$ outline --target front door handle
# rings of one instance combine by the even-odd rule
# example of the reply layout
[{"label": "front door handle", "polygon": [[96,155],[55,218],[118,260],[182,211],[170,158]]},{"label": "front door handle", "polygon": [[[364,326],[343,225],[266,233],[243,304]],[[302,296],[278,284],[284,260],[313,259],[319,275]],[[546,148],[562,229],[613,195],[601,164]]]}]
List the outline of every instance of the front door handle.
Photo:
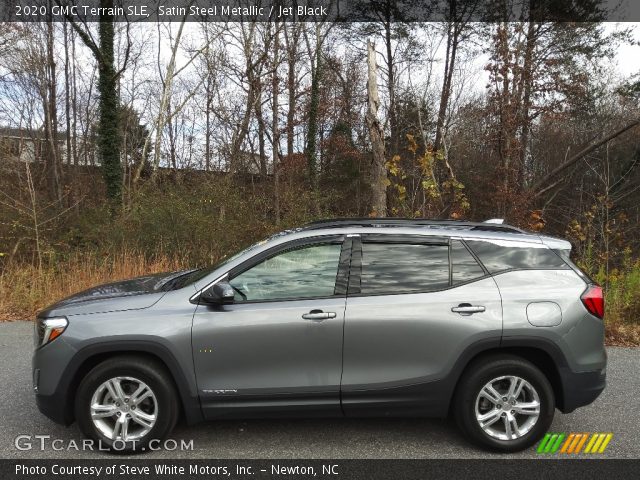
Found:
[{"label": "front door handle", "polygon": [[324,312],[321,310],[311,310],[310,312],[302,315],[302,319],[321,321],[326,319],[335,318],[337,313],[333,312]]},{"label": "front door handle", "polygon": [[468,303],[461,303],[456,307],[452,307],[451,310],[453,312],[465,316],[471,315],[475,313],[480,313],[485,311],[485,307],[480,305],[472,305]]}]

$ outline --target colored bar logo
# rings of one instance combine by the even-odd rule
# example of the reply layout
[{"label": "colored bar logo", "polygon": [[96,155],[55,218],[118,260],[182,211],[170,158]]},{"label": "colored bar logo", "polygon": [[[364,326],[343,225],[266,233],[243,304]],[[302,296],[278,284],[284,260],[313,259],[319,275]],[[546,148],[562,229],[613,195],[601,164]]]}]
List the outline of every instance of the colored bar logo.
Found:
[{"label": "colored bar logo", "polygon": [[547,433],[538,445],[537,453],[542,454],[553,454],[557,453],[566,454],[577,454],[581,453],[588,454],[603,454],[613,437],[613,433],[571,433],[567,435],[564,433]]}]

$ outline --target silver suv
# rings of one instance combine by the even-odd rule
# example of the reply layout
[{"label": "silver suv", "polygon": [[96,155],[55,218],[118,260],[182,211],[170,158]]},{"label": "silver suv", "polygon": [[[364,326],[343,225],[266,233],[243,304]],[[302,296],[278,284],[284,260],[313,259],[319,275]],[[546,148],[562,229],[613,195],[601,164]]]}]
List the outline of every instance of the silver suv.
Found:
[{"label": "silver suv", "polygon": [[605,387],[606,361],[602,291],[569,260],[570,244],[566,241],[523,231],[496,221],[482,223],[387,219],[349,219],[318,222],[277,234],[242,251],[211,268],[148,276],[100,286],[67,298],[41,312],[36,321],[33,383],[39,410],[52,419],[65,424],[77,421],[83,433],[106,448],[132,452],[168,435],[181,415],[188,423],[225,418],[310,416],[454,416],[467,438],[487,448],[513,452],[533,445],[550,427],[556,408],[565,413],[594,401]]}]

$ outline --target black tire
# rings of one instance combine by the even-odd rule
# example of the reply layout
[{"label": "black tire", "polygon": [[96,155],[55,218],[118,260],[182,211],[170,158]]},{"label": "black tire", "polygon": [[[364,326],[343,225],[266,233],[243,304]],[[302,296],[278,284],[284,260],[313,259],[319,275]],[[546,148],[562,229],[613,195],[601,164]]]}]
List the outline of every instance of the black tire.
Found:
[{"label": "black tire", "polygon": [[[479,359],[471,364],[464,373],[457,387],[453,405],[456,422],[466,437],[476,444],[487,449],[504,452],[516,452],[530,447],[540,440],[550,427],[555,413],[555,399],[553,390],[546,376],[533,364],[519,357],[511,355],[497,355]],[[540,400],[540,411],[538,419],[528,432],[519,438],[508,440],[502,440],[494,437],[485,432],[476,418],[476,400],[482,388],[493,379],[510,375],[517,376],[527,381],[535,390]],[[495,429],[503,427],[498,424]]]},{"label": "black tire", "polygon": [[[179,410],[179,404],[173,381],[162,364],[150,358],[132,355],[121,355],[104,361],[93,368],[82,380],[76,393],[75,402],[75,417],[82,432],[85,436],[97,442],[94,448],[100,447],[109,450],[114,453],[126,453],[139,452],[148,450],[149,441],[154,440],[154,444],[166,438],[173,429],[178,418]],[[153,426],[147,434],[135,441],[125,442],[120,439],[114,441],[103,434],[92,422],[90,407],[92,398],[97,389],[105,382],[113,377],[130,377],[142,381],[153,391],[157,404],[157,417]]]}]

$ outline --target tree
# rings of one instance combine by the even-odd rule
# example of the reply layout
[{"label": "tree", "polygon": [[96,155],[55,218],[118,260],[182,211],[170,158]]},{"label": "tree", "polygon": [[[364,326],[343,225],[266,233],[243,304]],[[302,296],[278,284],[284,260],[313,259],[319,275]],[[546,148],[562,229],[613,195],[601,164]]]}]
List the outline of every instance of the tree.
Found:
[{"label": "tree", "polygon": [[[98,82],[99,102],[99,126],[97,134],[98,153],[102,166],[107,195],[114,208],[116,202],[121,201],[122,181],[122,170],[120,162],[120,139],[118,80],[126,67],[130,50],[129,27],[127,22],[127,46],[122,67],[116,71],[114,49],[115,33],[114,18],[111,14],[115,5],[115,0],[100,0],[100,9],[98,29],[98,42],[95,41],[89,29],[82,28],[69,14],[66,17],[83,42],[91,51],[98,65],[99,78]],[[57,5],[63,4],[62,0],[56,0]]]},{"label": "tree", "polygon": [[271,91],[272,99],[272,126],[271,130],[272,142],[272,161],[273,177],[275,224],[280,226],[281,217],[279,174],[280,142],[279,111],[279,85],[278,70],[280,59],[280,25],[275,21],[273,37],[274,36],[273,46],[272,79]]},{"label": "tree", "polygon": [[382,42],[383,73],[386,77],[386,89],[388,105],[387,118],[389,137],[387,148],[388,154],[392,156],[399,153],[403,135],[399,128],[399,121],[397,107],[398,76],[402,73],[398,71],[400,64],[410,64],[418,57],[420,48],[415,25],[405,16],[405,12],[411,12],[413,7],[420,9],[424,15],[432,7],[419,0],[403,0],[399,1],[387,0],[361,0],[356,2],[354,9],[360,12],[361,16],[371,21],[360,24],[356,24],[355,31],[360,35],[368,39],[374,36],[379,37]]},{"label": "tree", "polygon": [[315,25],[314,38],[315,42],[311,42],[310,36],[305,28],[304,35],[310,60],[311,80],[311,87],[309,103],[307,136],[305,150],[305,155],[307,159],[307,174],[310,187],[315,191],[317,187],[318,159],[317,144],[318,130],[320,93],[320,87],[324,71],[323,56],[323,45],[332,28],[332,24],[316,23]]},{"label": "tree", "polygon": [[[548,182],[585,155],[572,156],[567,164],[551,170],[555,172],[537,180],[532,169],[534,159],[529,157],[530,133],[540,115],[563,111],[583,102],[591,74],[598,71],[598,59],[603,59],[612,54],[612,48],[620,37],[605,34],[600,23],[560,23],[538,22],[532,18],[525,22],[514,23],[504,22],[492,26],[491,60],[487,67],[490,73],[489,121],[493,127],[494,148],[498,158],[499,195],[502,214],[507,215],[512,205],[523,205],[513,198],[537,196]],[[592,145],[597,148],[601,143]]]},{"label": "tree", "polygon": [[129,170],[142,164],[149,172],[151,168],[148,152],[144,150],[146,140],[149,136],[149,129],[142,121],[138,112],[132,106],[121,105],[119,111],[120,120],[119,122],[121,129],[120,136],[122,140],[122,151],[126,164],[126,169]]},{"label": "tree", "polygon": [[366,117],[372,151],[372,160],[370,174],[370,186],[372,194],[371,209],[372,216],[386,217],[387,213],[387,197],[386,192],[387,182],[385,164],[385,149],[383,133],[378,117],[378,110],[380,102],[378,94],[377,81],[377,65],[375,57],[375,44],[368,40],[368,62],[367,103],[368,107]]},{"label": "tree", "polygon": [[54,54],[54,30],[53,21],[49,17],[46,27],[46,56],[45,71],[46,87],[44,95],[44,124],[46,148],[47,176],[50,191],[54,199],[61,205],[63,198],[62,172],[60,154],[58,143],[57,88],[56,65]]},{"label": "tree", "polygon": [[453,84],[453,75],[457,66],[456,63],[459,49],[461,44],[470,36],[469,19],[473,17],[476,12],[478,0],[462,0],[458,2],[457,1],[447,2],[448,8],[445,14],[447,20],[445,24],[446,32],[446,45],[443,78],[438,111],[435,136],[433,143],[433,148],[436,152],[442,148],[442,143],[445,127],[445,122]]},{"label": "tree", "polygon": [[288,157],[294,154],[295,126],[295,120],[297,104],[299,93],[298,89],[299,85],[299,80],[297,74],[297,65],[299,61],[299,43],[305,24],[301,22],[287,22],[283,29],[285,44],[287,67],[287,96],[288,100],[287,109],[286,132],[287,148],[286,153]]},{"label": "tree", "polygon": [[[172,106],[172,96],[175,82],[179,75],[193,63],[208,47],[208,43],[196,49],[182,66],[177,67],[177,57],[187,17],[185,14],[179,24],[175,38],[169,33],[169,46],[171,53],[165,72],[162,71],[160,56],[158,56],[158,71],[160,72],[161,90],[158,109],[153,126],[146,139],[141,157],[146,160],[153,134],[155,134],[154,142],[151,178],[154,179],[157,174],[161,159],[161,146],[164,129],[168,124],[171,129],[171,123],[175,116],[181,112],[190,99],[194,96],[205,79],[201,77],[198,81],[178,104]],[[145,166],[142,161],[136,168],[133,178],[134,185],[138,184]],[[162,38],[160,22],[158,24],[158,52],[161,48],[160,43]]]}]

